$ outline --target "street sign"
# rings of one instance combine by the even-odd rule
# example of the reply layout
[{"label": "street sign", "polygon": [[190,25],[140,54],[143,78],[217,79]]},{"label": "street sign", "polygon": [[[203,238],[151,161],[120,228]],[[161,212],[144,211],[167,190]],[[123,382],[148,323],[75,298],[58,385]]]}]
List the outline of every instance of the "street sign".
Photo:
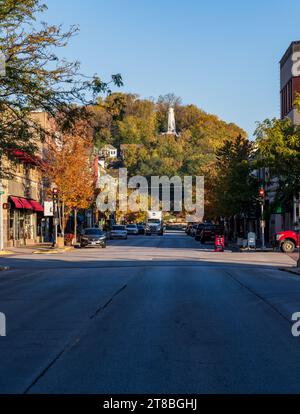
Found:
[{"label": "street sign", "polygon": [[248,247],[251,248],[255,248],[256,246],[256,234],[253,232],[249,232],[247,236],[248,242]]},{"label": "street sign", "polygon": [[53,213],[54,209],[53,211],[53,201],[44,201],[44,216],[49,217],[53,217],[54,214]]}]

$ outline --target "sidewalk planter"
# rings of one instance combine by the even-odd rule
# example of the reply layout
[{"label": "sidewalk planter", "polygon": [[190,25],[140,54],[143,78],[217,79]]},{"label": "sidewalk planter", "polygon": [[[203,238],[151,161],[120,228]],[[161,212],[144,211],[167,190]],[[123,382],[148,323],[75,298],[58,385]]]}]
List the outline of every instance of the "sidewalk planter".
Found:
[{"label": "sidewalk planter", "polygon": [[56,242],[56,247],[59,248],[64,248],[64,237],[62,237],[58,236]]},{"label": "sidewalk planter", "polygon": [[75,244],[75,239],[74,234],[70,233],[68,233],[64,235],[64,241],[66,246],[71,246]]}]

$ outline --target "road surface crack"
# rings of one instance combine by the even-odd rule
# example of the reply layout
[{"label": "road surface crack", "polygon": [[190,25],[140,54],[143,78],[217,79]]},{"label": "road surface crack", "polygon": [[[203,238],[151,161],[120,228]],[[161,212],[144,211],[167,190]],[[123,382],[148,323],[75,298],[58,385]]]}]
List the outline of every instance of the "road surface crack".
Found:
[{"label": "road surface crack", "polygon": [[[62,355],[70,349],[76,344],[80,341],[80,336],[83,336],[81,331],[81,335],[76,335],[76,339],[71,341],[66,345],[63,348],[50,362],[37,376],[24,391],[23,394],[27,394],[37,383],[49,370],[62,356]],[[126,284],[121,287],[121,288],[117,290],[105,304],[98,307],[96,311],[89,317],[89,320],[93,320],[98,314],[106,308],[107,308],[110,303],[112,303],[113,299],[121,293],[127,286],[127,284]],[[82,330],[86,331],[86,325]]]},{"label": "road surface crack", "polygon": [[250,293],[256,296],[259,300],[263,302],[267,305],[274,311],[281,316],[284,320],[289,322],[290,324],[290,319],[283,314],[279,309],[264,297],[252,289],[248,286],[243,283],[238,279],[231,274],[228,270],[225,270],[225,273],[235,282],[245,289]]}]

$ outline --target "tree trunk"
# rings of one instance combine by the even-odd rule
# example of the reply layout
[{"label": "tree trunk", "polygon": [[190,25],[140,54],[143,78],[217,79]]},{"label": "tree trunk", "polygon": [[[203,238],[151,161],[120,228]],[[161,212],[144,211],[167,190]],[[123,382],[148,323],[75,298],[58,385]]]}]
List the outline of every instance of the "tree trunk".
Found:
[{"label": "tree trunk", "polygon": [[66,224],[65,215],[65,205],[63,201],[62,203],[62,210],[61,214],[62,220],[62,233],[64,237],[65,228]]},{"label": "tree trunk", "polygon": [[75,208],[74,211],[74,234],[75,244],[77,241],[77,208]]}]

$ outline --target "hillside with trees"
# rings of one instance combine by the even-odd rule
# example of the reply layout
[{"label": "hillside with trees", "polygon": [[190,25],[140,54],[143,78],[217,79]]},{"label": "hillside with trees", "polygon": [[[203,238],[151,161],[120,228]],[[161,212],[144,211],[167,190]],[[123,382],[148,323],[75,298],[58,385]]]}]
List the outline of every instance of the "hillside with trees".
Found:
[{"label": "hillside with trees", "polygon": [[[140,174],[145,176],[158,175],[199,175],[206,174],[216,159],[216,151],[226,141],[232,141],[238,136],[246,137],[246,132],[234,124],[224,122],[215,115],[208,114],[194,105],[183,105],[180,99],[171,94],[159,97],[156,102],[149,99],[140,99],[137,95],[131,94],[115,93],[110,95],[105,99],[100,99],[97,105],[90,108],[93,113],[94,138],[95,146],[99,148],[106,144],[111,144],[118,148],[122,147],[124,151],[124,163],[130,174]],[[170,104],[174,106],[178,136],[168,135],[162,135],[167,129],[167,114]]]}]

